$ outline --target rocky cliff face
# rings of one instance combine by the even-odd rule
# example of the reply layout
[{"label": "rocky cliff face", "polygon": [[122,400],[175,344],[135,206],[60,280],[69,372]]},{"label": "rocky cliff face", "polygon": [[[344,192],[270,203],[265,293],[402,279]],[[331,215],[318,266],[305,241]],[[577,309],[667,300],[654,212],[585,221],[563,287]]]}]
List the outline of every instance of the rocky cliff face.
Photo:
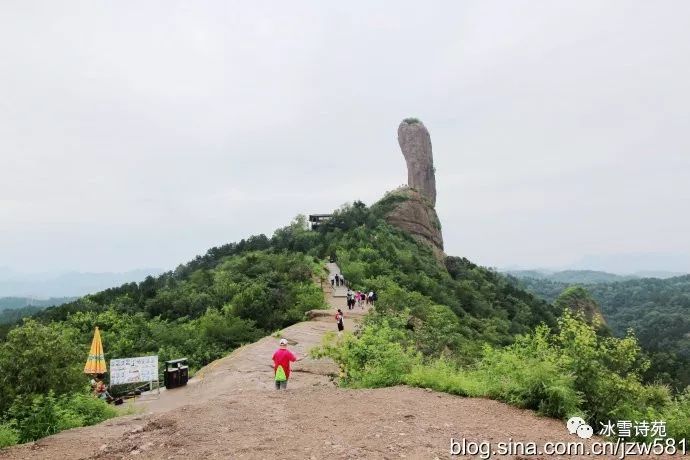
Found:
[{"label": "rocky cliff face", "polygon": [[433,206],[420,193],[413,189],[398,190],[394,194],[401,199],[399,200],[387,215],[386,220],[390,223],[406,231],[418,239],[429,244],[435,249],[441,252],[443,251],[443,240],[440,222]]},{"label": "rocky cliff face", "polygon": [[380,203],[387,208],[386,218],[388,222],[406,231],[419,240],[430,245],[439,259],[443,259],[443,240],[440,222],[435,210],[436,194],[435,177],[430,136],[424,125],[416,119],[405,119],[398,128],[398,140],[408,168],[408,187],[389,193]]},{"label": "rocky cliff face", "polygon": [[406,161],[408,170],[408,186],[416,190],[434,206],[436,202],[436,193],[435,174],[433,164],[432,146],[429,133],[423,123],[415,119],[405,119],[400,124],[398,130],[398,141],[404,157]]}]

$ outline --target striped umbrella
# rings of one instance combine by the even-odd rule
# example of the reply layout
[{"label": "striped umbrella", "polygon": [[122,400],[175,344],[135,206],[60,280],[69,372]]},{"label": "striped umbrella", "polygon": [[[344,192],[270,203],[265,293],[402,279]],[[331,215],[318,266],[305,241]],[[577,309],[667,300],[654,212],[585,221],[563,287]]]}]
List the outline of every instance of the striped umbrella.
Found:
[{"label": "striped umbrella", "polygon": [[98,327],[96,327],[88,357],[84,369],[84,373],[89,374],[101,374],[107,372],[100,332]]}]

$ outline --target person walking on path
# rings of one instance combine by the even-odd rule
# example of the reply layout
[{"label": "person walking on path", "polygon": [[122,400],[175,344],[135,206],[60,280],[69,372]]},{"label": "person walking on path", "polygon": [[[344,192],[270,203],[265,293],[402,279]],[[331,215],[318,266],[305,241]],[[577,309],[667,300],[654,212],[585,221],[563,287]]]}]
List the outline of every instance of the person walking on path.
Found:
[{"label": "person walking on path", "polygon": [[346,296],[347,297],[347,301],[348,309],[350,310],[353,308],[354,296],[353,292],[349,289],[348,290]]},{"label": "person walking on path", "polygon": [[338,334],[340,335],[344,329],[344,317],[343,312],[339,308],[335,317],[337,325],[338,330]]},{"label": "person walking on path", "polygon": [[290,367],[290,363],[300,360],[292,352],[287,349],[288,341],[284,338],[282,338],[279,343],[279,349],[274,352],[273,356],[275,385],[277,390],[286,389],[291,370]]},{"label": "person walking on path", "polygon": [[335,280],[336,286],[340,286],[340,278],[339,274],[336,273],[335,276]]}]

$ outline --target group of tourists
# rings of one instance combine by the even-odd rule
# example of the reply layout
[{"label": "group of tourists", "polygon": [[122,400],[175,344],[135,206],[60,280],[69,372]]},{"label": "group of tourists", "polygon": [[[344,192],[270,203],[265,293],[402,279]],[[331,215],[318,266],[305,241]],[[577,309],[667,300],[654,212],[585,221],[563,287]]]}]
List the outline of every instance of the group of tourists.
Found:
[{"label": "group of tourists", "polygon": [[365,305],[374,305],[375,301],[377,300],[377,296],[375,292],[371,291],[367,293],[359,290],[355,292],[350,289],[348,289],[346,296],[348,309],[352,311],[355,307],[359,307],[364,310]]},{"label": "group of tourists", "polygon": [[[275,386],[277,390],[286,389],[291,369],[291,363],[303,359],[297,357],[294,353],[287,349],[288,345],[288,341],[283,337],[279,343],[279,349],[272,355],[274,374]],[[377,294],[372,290],[368,292],[362,291],[354,291],[348,287],[346,296],[348,309],[352,310],[359,306],[362,310],[366,306],[373,306],[377,300]],[[335,317],[337,327],[339,335],[344,329],[344,312],[338,308]],[[330,280],[333,287],[348,286],[342,274],[336,273]]]},{"label": "group of tourists", "polygon": [[346,286],[346,283],[344,277],[340,274],[337,273],[330,279],[332,287]]}]

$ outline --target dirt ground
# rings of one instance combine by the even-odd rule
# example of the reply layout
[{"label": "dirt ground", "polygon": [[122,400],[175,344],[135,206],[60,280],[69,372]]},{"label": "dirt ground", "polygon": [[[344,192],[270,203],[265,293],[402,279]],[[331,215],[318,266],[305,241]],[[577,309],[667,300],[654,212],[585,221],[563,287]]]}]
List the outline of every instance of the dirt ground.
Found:
[{"label": "dirt ground", "polygon": [[[305,359],[295,364],[287,391],[277,392],[273,386],[270,358],[277,345],[277,338],[268,337],[242,348],[202,369],[186,387],[163,392],[159,400],[139,403],[142,414],[116,418],[95,426],[71,430],[27,444],[0,451],[0,459],[206,459],[397,459],[401,458],[422,459],[449,458],[451,438],[482,442],[501,442],[514,441],[543,443],[560,441],[576,443],[580,439],[568,433],[563,422],[547,418],[491,400],[458,397],[423,389],[403,387],[360,390],[339,389],[334,385],[332,376],[337,370],[333,362]],[[287,327],[283,332],[297,355],[305,356],[310,348],[319,343],[324,333],[335,330],[335,321],[329,316]],[[490,458],[531,458],[554,459],[579,458],[574,456],[533,456],[507,455]],[[347,316],[346,329],[352,329],[363,312],[350,313],[344,308]],[[332,308],[344,307],[344,299],[328,296]],[[460,455],[452,458],[481,458],[473,455]]]}]

